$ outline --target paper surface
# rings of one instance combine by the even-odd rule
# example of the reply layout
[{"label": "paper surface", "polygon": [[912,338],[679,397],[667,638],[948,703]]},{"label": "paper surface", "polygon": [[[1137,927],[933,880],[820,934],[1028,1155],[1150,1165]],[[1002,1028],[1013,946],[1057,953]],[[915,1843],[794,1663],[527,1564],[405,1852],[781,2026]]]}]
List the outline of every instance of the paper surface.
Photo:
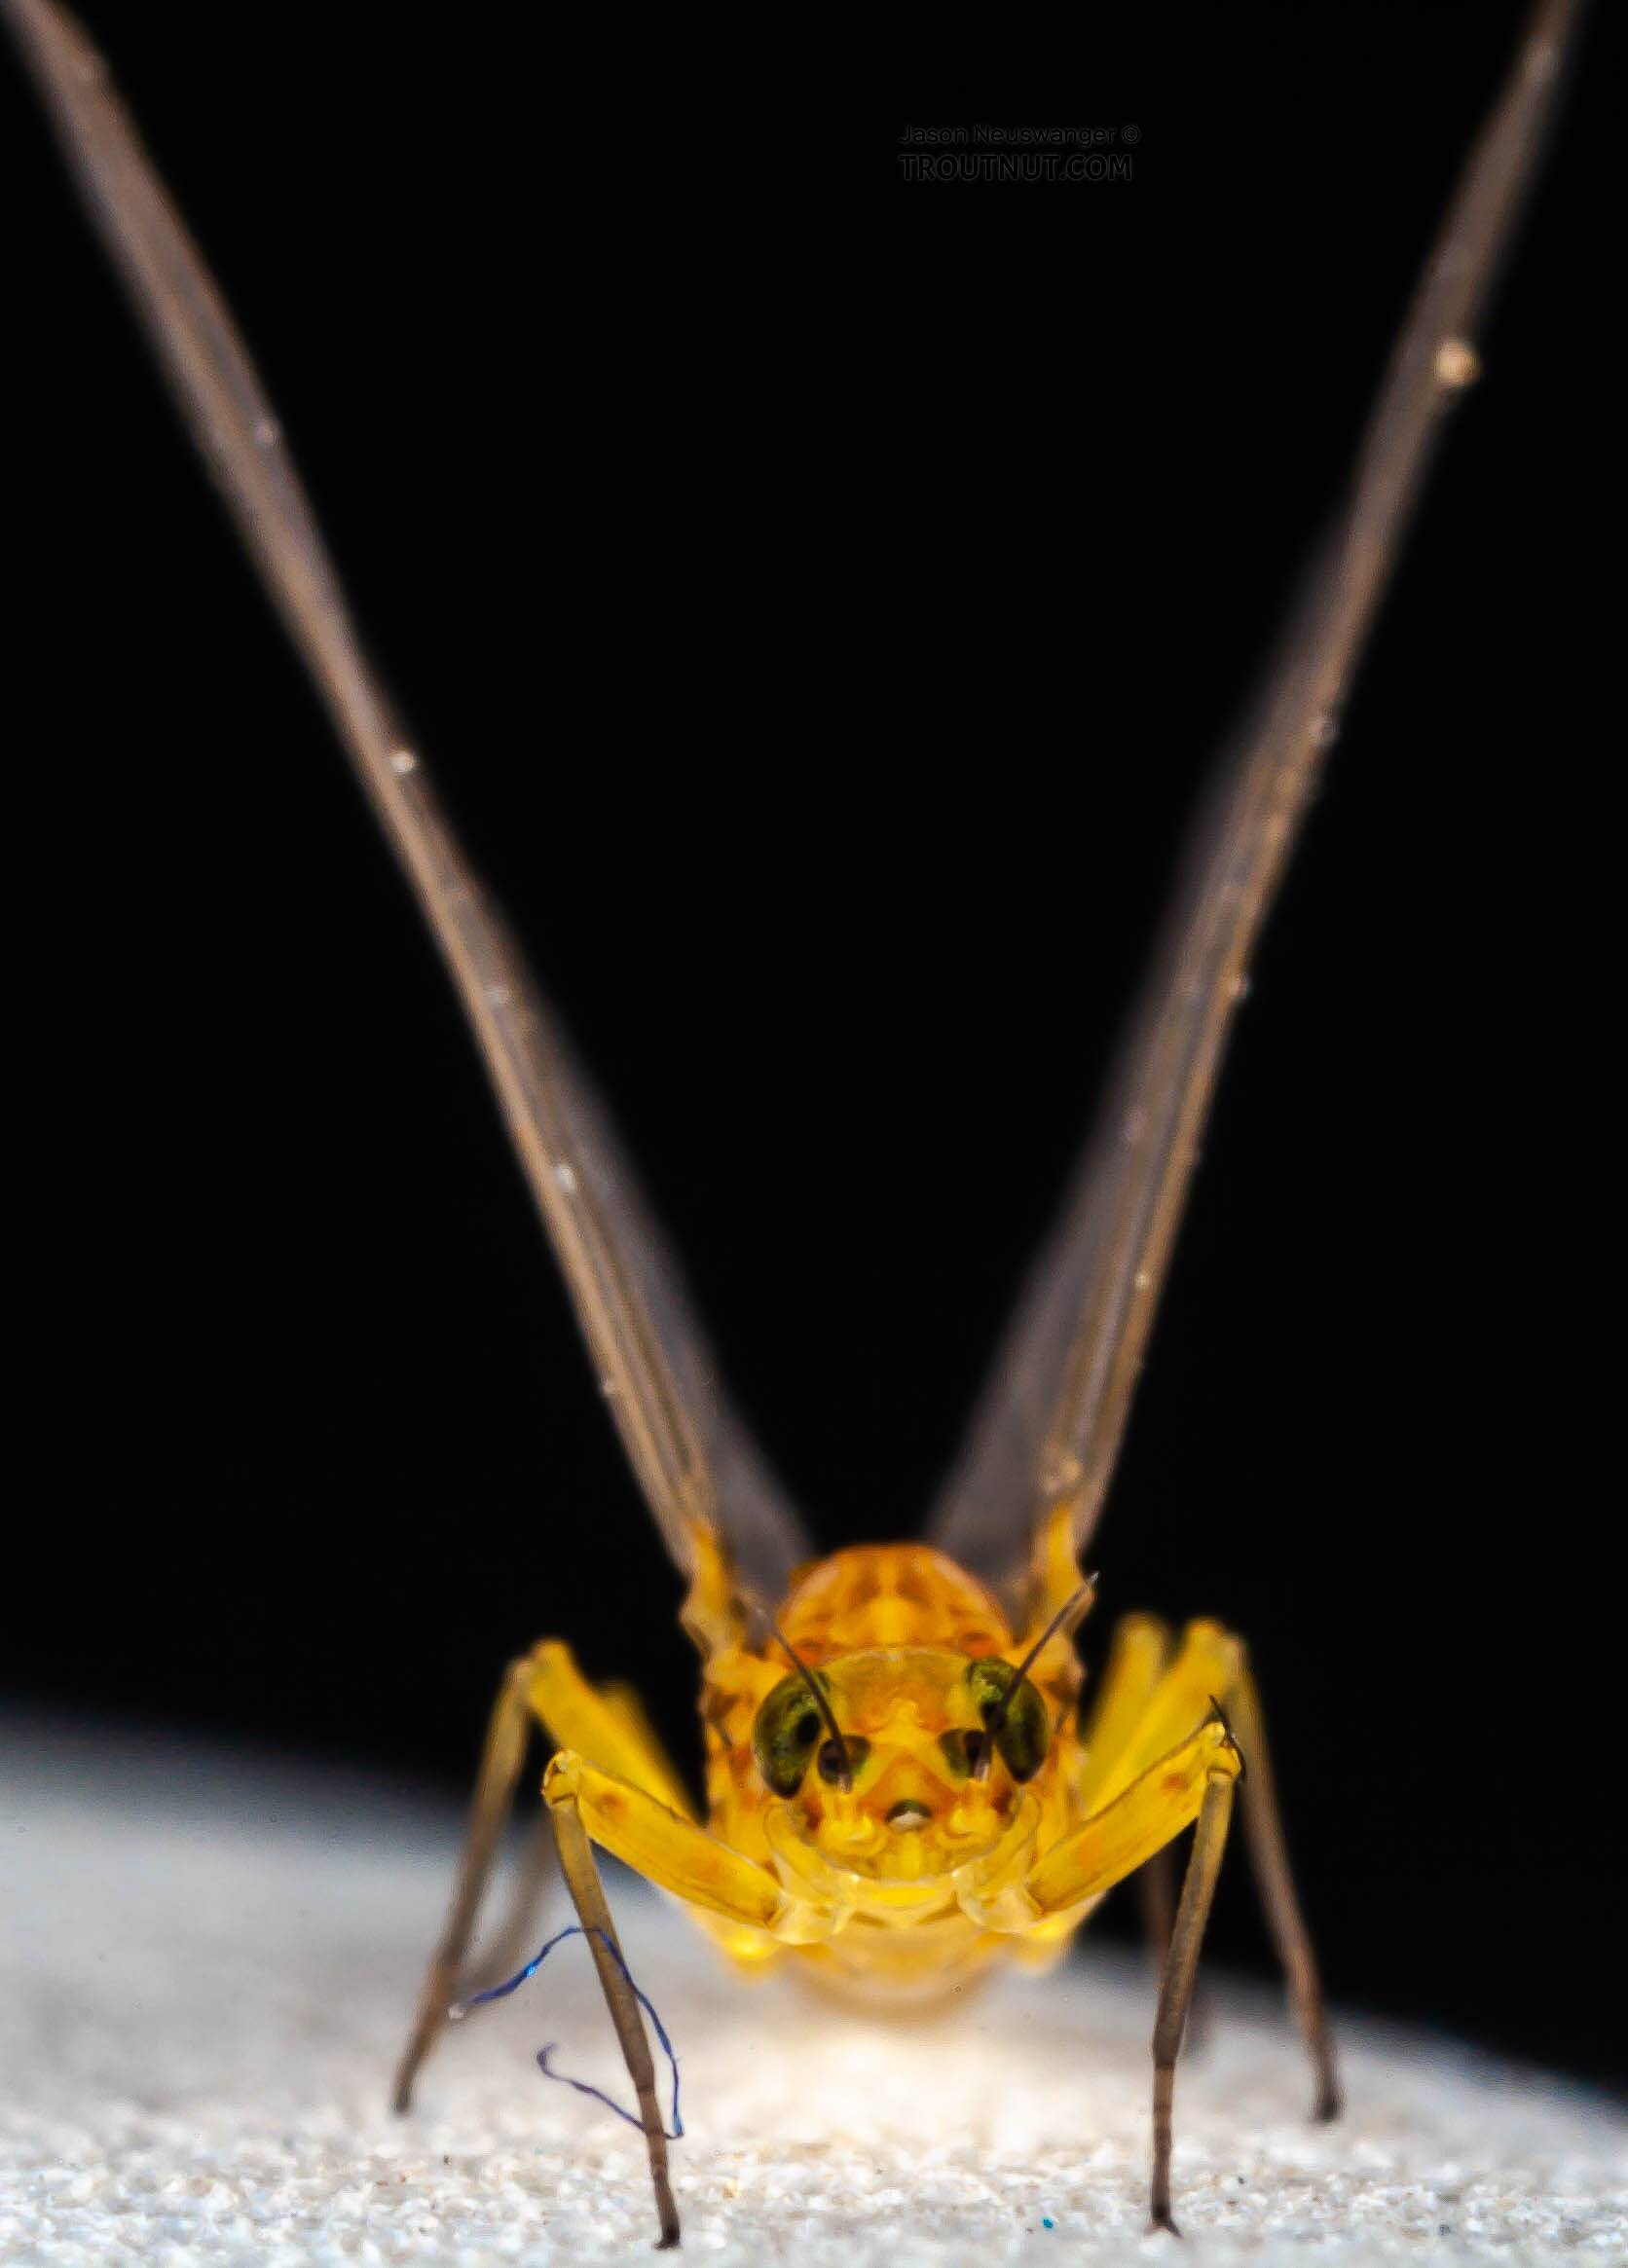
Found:
[{"label": "paper surface", "polygon": [[[536,2049],[626,2099],[584,1948],[567,1943],[525,1990],[455,2030],[427,2067],[410,2119],[387,2114],[386,2091],[450,1879],[459,1822],[369,1783],[298,1776],[204,1755],[8,1727],[0,1834],[0,2256],[7,2268],[194,2264],[582,2262],[647,2259],[654,2232],[639,2135],[536,2069]],[[1175,2208],[1187,2244],[1145,2236],[1152,1983],[1143,1966],[1094,1950],[1047,1979],[1011,1978],[943,2021],[911,2028],[872,2024],[826,2007],[785,1981],[744,1985],[668,1904],[617,1873],[610,1883],[632,1970],[662,2015],[681,2057],[686,2137],[674,2150],[686,2256],[711,2262],[920,2263],[1004,2260],[1332,2263],[1628,2261],[1628,2122],[1593,2098],[1433,2044],[1342,2025],[1349,2116],[1329,2129],[1306,2123],[1309,2080],[1297,2040],[1272,1997],[1220,1994],[1202,2050],[1183,2061],[1176,2098]]]}]

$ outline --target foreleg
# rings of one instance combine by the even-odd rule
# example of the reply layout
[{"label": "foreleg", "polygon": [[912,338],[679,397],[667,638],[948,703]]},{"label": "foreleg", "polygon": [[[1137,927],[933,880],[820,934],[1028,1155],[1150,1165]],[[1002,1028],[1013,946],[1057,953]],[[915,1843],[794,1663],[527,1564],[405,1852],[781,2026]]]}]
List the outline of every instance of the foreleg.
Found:
[{"label": "foreleg", "polygon": [[[470,1939],[522,1766],[533,1720],[556,1742],[593,1757],[605,1770],[640,1786],[682,1816],[690,1813],[687,1796],[632,1693],[620,1686],[597,1690],[583,1677],[565,1643],[547,1639],[508,1666],[490,1721],[458,1872],[442,1932],[427,1969],[415,2021],[397,2072],[392,2099],[397,2112],[409,2108],[416,2076],[439,2035],[451,2001],[472,1983],[463,1973]],[[539,1884],[542,1870],[533,1866],[517,1902],[516,1920],[523,1923]],[[510,1929],[505,1929],[502,1956],[486,1964],[489,1970],[510,1967]]]},{"label": "foreleg", "polygon": [[614,1777],[569,1749],[553,1756],[544,1774],[543,1792],[558,1837],[563,1872],[589,1945],[640,2109],[640,2120],[647,2141],[663,2249],[679,2243],[679,2221],[668,2172],[667,2140],[656,2096],[654,2067],[636,1994],[623,1961],[591,1847],[599,1842],[650,1881],[729,1920],[802,1943],[831,1933],[841,1918],[790,1895],[768,1870],[732,1849],[643,1790]]},{"label": "foreleg", "polygon": [[962,1902],[990,1927],[1019,1930],[1086,1904],[1144,1865],[1196,1821],[1193,1847],[1164,1962],[1154,2038],[1153,2162],[1151,2207],[1154,2227],[1171,2228],[1169,2182],[1174,2067],[1191,2004],[1199,1953],[1227,1834],[1234,1783],[1243,1768],[1239,1748],[1220,1706],[1212,1702],[1209,1713],[1194,1731],[1035,1863],[1019,1885],[990,1884],[983,1901]]},{"label": "foreleg", "polygon": [[680,2220],[671,2185],[666,2135],[656,2095],[654,2067],[640,2008],[620,1948],[589,1841],[574,1799],[564,1794],[550,1804],[565,1880],[588,1943],[639,2106],[640,2122],[646,2138],[660,2230],[658,2249],[670,2249],[680,2242]]},{"label": "foreleg", "polygon": [[1150,2227],[1177,2234],[1170,2204],[1170,2171],[1175,2066],[1192,2000],[1200,1950],[1225,1846],[1233,1797],[1233,1774],[1211,1773],[1202,1801],[1160,1990],[1153,2044],[1154,2068],[1153,2145]]}]

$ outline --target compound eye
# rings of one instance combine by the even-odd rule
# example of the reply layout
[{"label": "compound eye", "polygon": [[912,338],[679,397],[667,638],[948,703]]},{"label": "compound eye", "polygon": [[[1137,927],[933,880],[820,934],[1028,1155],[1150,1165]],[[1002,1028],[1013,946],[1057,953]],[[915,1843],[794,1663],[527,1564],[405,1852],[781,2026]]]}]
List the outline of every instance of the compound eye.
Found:
[{"label": "compound eye", "polygon": [[794,1674],[782,1680],[763,1701],[754,1722],[753,1738],[754,1753],[765,1782],[775,1794],[788,1799],[798,1791],[824,1734],[824,1721],[803,1678]]},{"label": "compound eye", "polygon": [[[1012,1691],[1017,1676],[1013,1665],[997,1658],[986,1658],[972,1664],[968,1680],[986,1728],[995,1720],[995,1748],[1013,1779],[1022,1783],[1033,1776],[1046,1757],[1050,1742],[1050,1726],[1044,1702],[1032,1683],[1025,1678]],[[969,1735],[969,1745],[980,1737]],[[972,1769],[979,1769],[977,1756]]]}]

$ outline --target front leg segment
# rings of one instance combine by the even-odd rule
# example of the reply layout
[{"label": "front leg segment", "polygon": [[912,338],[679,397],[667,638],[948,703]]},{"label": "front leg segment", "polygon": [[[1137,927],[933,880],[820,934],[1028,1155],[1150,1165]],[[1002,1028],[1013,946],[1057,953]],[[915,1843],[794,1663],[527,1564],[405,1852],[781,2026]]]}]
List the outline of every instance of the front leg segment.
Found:
[{"label": "front leg segment", "polygon": [[1147,1863],[1190,1824],[1197,1823],[1193,1848],[1164,1960],[1154,2039],[1154,2141],[1151,2197],[1152,2225],[1173,2231],[1169,2184],[1175,2063],[1190,2009],[1202,1941],[1227,1835],[1235,1785],[1243,1762],[1218,1704],[1195,1732],[1155,1762],[1032,1867],[1021,1884],[1003,1889],[991,1883],[982,1918],[995,1928],[1023,1928],[1066,1913],[1098,1895]]},{"label": "front leg segment", "polygon": [[564,1877],[587,1941],[636,2095],[647,2143],[660,2230],[658,2249],[674,2248],[680,2242],[680,2220],[671,2185],[666,2136],[656,2096],[654,2067],[641,2010],[629,1977],[589,1842],[574,1802],[568,1794],[550,1805]]},{"label": "front leg segment", "polygon": [[1218,1776],[1230,1783],[1241,1771],[1241,1760],[1230,1728],[1217,1711],[1101,1810],[1054,1846],[1030,1871],[1022,1887],[1037,1919],[1068,1911],[1128,1877],[1199,1816],[1211,1779]]},{"label": "front leg segment", "polygon": [[1322,2121],[1338,2115],[1340,2096],[1335,2051],[1314,1951],[1293,1882],[1256,1684],[1241,1640],[1210,1621],[1194,1622],[1175,1646],[1164,1627],[1146,1617],[1133,1617],[1121,1624],[1086,1738],[1086,1764],[1077,1786],[1078,1797],[1093,1814],[1122,1793],[1202,1714],[1211,1697],[1218,1699],[1232,1719],[1246,1767],[1240,1789],[1241,1823],[1268,1923],[1288,1982],[1293,2008],[1313,2063],[1315,2084],[1314,2116]]},{"label": "front leg segment", "polygon": [[628,1973],[610,1949],[615,1934],[591,1846],[598,1842],[647,1878],[690,1902],[736,1922],[799,1943],[832,1933],[841,1917],[788,1893],[769,1871],[721,1842],[640,1788],[611,1775],[570,1749],[557,1752],[545,1770],[542,1792],[558,1837],[563,1873],[595,1958],[596,1968],[640,2107],[658,2213],[661,2250],[679,2243],[680,2224],[669,2177],[666,2137],[656,2095],[654,2067],[640,2009]]},{"label": "front leg segment", "polygon": [[1233,1775],[1212,1771],[1205,1789],[1161,1984],[1153,2043],[1155,2072],[1151,2198],[1151,2229],[1177,2233],[1170,2209],[1170,2171],[1175,2066],[1191,2004],[1200,1950],[1224,1849],[1233,1800]]},{"label": "front leg segment", "polygon": [[823,1906],[813,1894],[792,1895],[770,1870],[730,1847],[692,1820],[681,1816],[642,1789],[608,1773],[571,1749],[562,1749],[550,1761],[543,1775],[543,1799],[553,1812],[568,1804],[575,1808],[590,1838],[656,1884],[735,1923],[765,1931],[786,1943],[813,1942],[831,1936],[842,1918],[836,1909]]},{"label": "front leg segment", "polygon": [[1230,1728],[1218,1709],[1190,1738],[1158,1762],[1031,1871],[1026,1887],[1042,1911],[1061,1911],[1142,1866],[1191,1821],[1197,1821],[1192,1850],[1164,1962],[1153,2043],[1154,2082],[1151,2225],[1175,2233],[1169,2196],[1175,2065],[1193,1997],[1199,1954],[1226,1841],[1236,1781],[1243,1766]]},{"label": "front leg segment", "polygon": [[[1316,2072],[1315,2117],[1332,2118],[1340,2104],[1334,2052],[1314,1960],[1288,1865],[1256,1688],[1241,1642],[1213,1623],[1193,1623],[1174,1650],[1160,1625],[1140,1617],[1122,1627],[1086,1744],[1086,1765],[1076,1788],[1092,1814],[1033,1868],[1023,1884],[984,1894],[990,1927],[1021,1927],[1024,1902],[1036,1920],[1070,1909],[1164,1854],[1181,1828],[1198,1823],[1185,1883],[1165,1954],[1155,2043],[1153,2223],[1173,2230],[1169,2191],[1170,2139],[1175,2062],[1190,2011],[1199,1949],[1230,1819],[1233,1783],[1240,1777],[1244,1828],[1268,1919]],[[1170,1745],[1181,1722],[1194,1723],[1208,1697],[1211,1714],[1187,1740]],[[1223,1702],[1236,1715],[1237,1744],[1221,1711]]]}]

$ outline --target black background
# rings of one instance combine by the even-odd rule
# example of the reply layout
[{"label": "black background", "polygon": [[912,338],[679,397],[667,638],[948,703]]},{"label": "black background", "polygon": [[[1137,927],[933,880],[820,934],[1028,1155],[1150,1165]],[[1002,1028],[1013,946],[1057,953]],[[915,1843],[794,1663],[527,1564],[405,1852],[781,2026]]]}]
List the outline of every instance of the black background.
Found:
[{"label": "black background", "polygon": [[[1092,25],[1011,79],[983,54],[961,74],[828,49],[657,53],[646,27],[591,56],[547,32],[356,9],[91,17],[261,359],[366,625],[474,849],[614,1102],[751,1413],[828,1542],[910,1530],[1084,1126],[1208,756],[1255,677],[1308,544],[1332,502],[1450,180],[1510,52],[1513,8],[1156,22],[1112,51]],[[464,1785],[499,1666],[541,1632],[644,1688],[687,1761],[692,1675],[670,1575],[621,1462],[449,993],[317,712],[225,530],[11,68],[0,76],[7,274],[8,776],[23,806],[7,853],[13,1226],[8,1674],[29,1703],[363,1764],[385,1784]],[[1621,2067],[1602,1976],[1620,1638],[1601,1557],[1617,1483],[1616,1359],[1600,1315],[1619,1128],[1608,1076],[1620,992],[1603,768],[1620,710],[1591,537],[1608,383],[1595,220],[1613,128],[1586,53],[1560,136],[1255,975],[1111,1509],[1097,1542],[1105,1608],[1220,1613],[1254,1640],[1305,1888],[1334,1992],[1588,2073]],[[1099,185],[906,186],[896,162],[903,127],[980,122],[1113,128],[1134,177]],[[1217,1920],[1223,1956],[1266,1967],[1240,1867]]]}]

